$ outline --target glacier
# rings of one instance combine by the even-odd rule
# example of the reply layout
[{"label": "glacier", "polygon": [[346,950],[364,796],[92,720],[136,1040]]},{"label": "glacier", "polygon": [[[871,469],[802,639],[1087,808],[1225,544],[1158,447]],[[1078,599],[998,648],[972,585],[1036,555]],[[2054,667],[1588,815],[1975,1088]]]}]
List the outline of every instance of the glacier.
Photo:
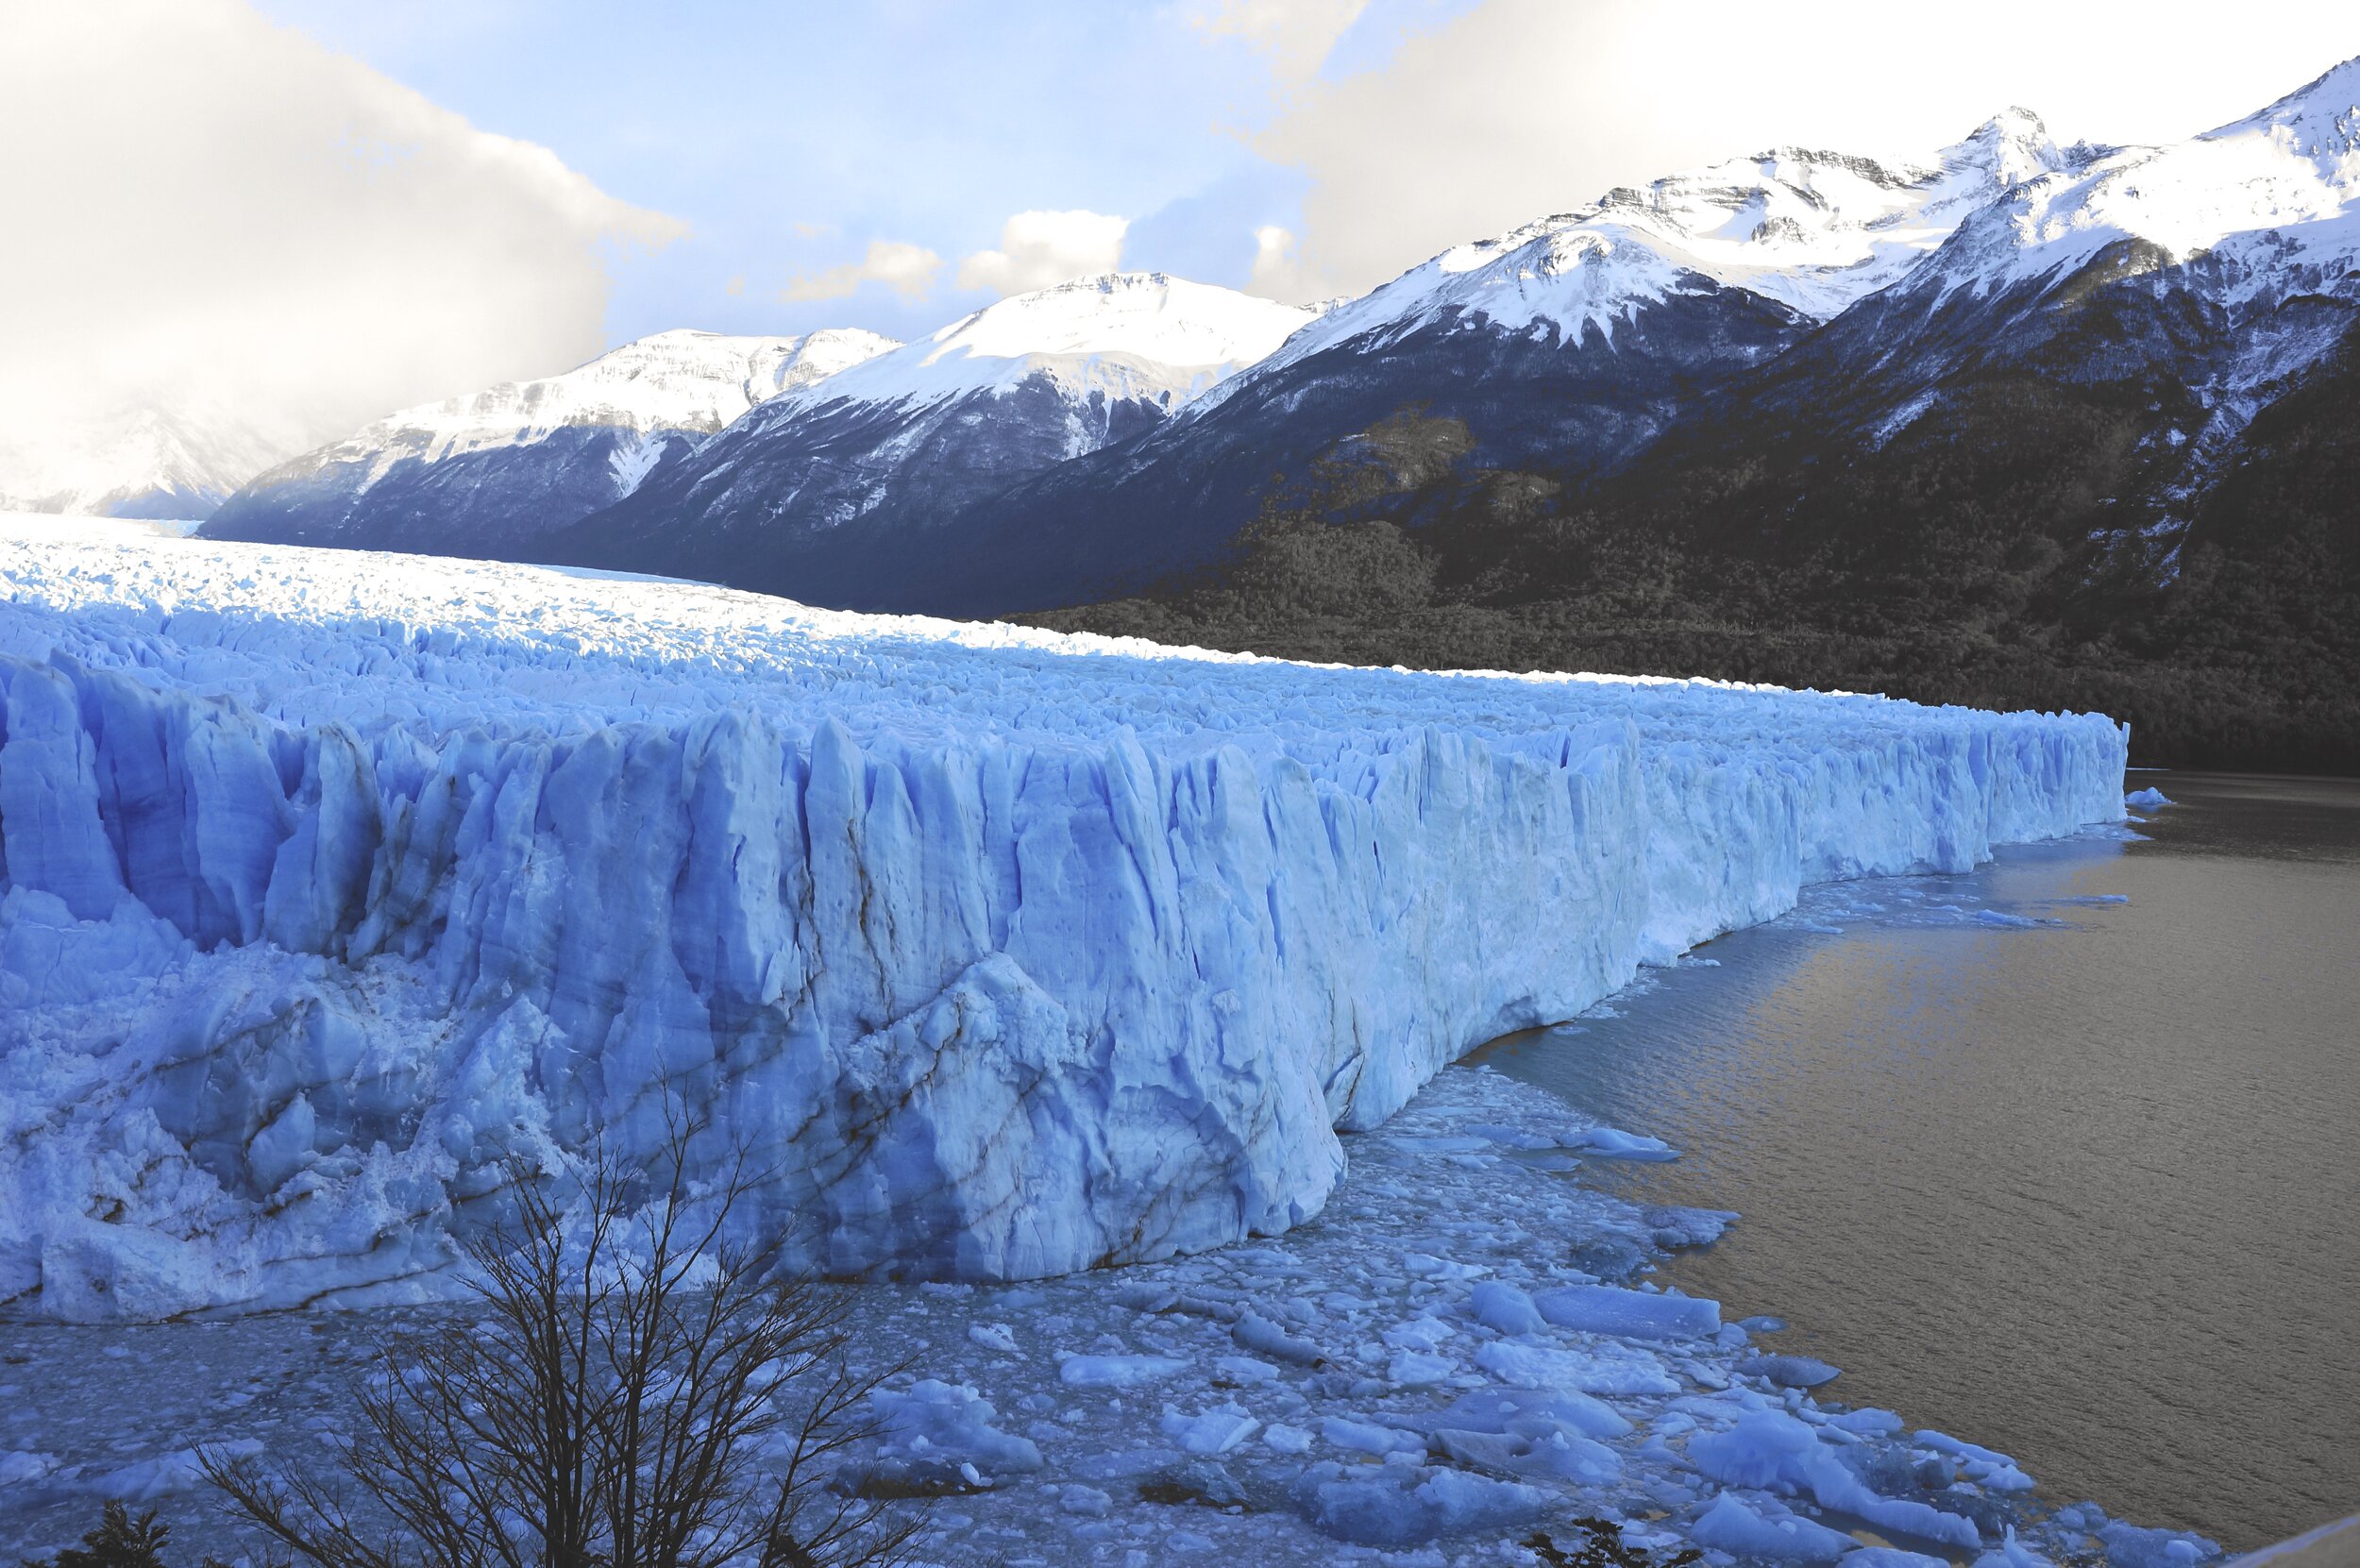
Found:
[{"label": "glacier", "polygon": [[1339,1133],[1378,1125],[1447,1063],[1500,1033],[1567,1018],[1700,939],[1781,912],[1818,880],[1972,867],[1994,847],[2122,818],[2127,732],[2100,716],[2007,715],[1692,682],[1323,667],[997,626],[863,616],[695,584],[493,564],[171,538],[90,537],[0,522],[0,1302],[79,1321],[435,1294],[466,1228],[497,1218],[509,1166],[594,1147],[634,1158],[690,1125],[700,1162],[751,1151],[769,1176],[754,1222],[793,1230],[799,1258],[835,1276],[1008,1280],[1160,1258],[1290,1228],[1320,1211],[1343,1166]]}]

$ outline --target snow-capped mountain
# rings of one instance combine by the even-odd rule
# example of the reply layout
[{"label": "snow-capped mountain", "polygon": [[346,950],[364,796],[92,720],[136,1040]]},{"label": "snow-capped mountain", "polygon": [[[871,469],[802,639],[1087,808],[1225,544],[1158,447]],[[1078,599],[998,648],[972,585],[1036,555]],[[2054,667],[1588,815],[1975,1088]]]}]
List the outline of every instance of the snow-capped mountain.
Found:
[{"label": "snow-capped mountain", "polygon": [[285,458],[293,444],[222,411],[182,400],[161,399],[92,418],[61,418],[0,435],[0,510],[156,518],[197,519],[207,517],[247,479]]},{"label": "snow-capped mountain", "polygon": [[[1155,275],[1113,275],[1006,299],[888,353],[843,346],[818,380],[811,346],[751,351],[702,413],[701,441],[658,431],[595,379],[535,401],[520,389],[390,422],[249,487],[211,531],[521,556],[718,581],[845,607],[986,615],[1112,598],[1228,559],[1247,524],[1341,464],[1377,461],[1368,433],[1408,408],[1438,423],[1468,496],[1491,474],[1514,477],[1517,496],[1586,497],[1640,464],[1659,482],[1744,449],[1795,492],[1759,499],[1778,517],[1802,516],[1812,464],[1979,419],[1979,445],[2105,427],[2120,450],[2056,493],[2100,497],[2112,511],[2088,530],[2152,539],[2193,517],[2253,417],[2342,342],[2360,309],[2360,61],[2248,118],[2170,147],[2059,147],[2031,112],[2012,109],[1932,155],[1895,160],[1788,147],[1665,178],[1439,255],[1363,297],[1313,312]],[[1365,514],[1422,525],[1462,506],[1423,482],[1357,501]],[[2077,408],[2017,419],[1997,411],[2018,383]],[[518,482],[538,463],[566,477]]]},{"label": "snow-capped mountain", "polygon": [[534,538],[630,493],[663,462],[677,458],[761,402],[801,389],[898,345],[871,331],[836,329],[797,337],[737,336],[673,329],[632,342],[561,376],[499,385],[479,393],[401,412],[259,476],[222,507],[207,527],[210,536],[383,548],[432,553],[497,555],[527,548]]},{"label": "snow-capped mountain", "polygon": [[1968,213],[2020,179],[2072,165],[2032,117],[2016,111],[1930,159],[1902,165],[1791,148],[1676,177],[1435,259],[1368,296],[1321,313],[1164,278],[1101,278],[1008,300],[756,413],[620,503],[553,542],[566,561],[705,577],[850,607],[987,613],[1064,602],[1205,563],[1250,516],[1274,468],[1293,469],[1410,402],[1469,423],[1480,462],[1521,462],[1543,450],[1605,465],[1647,442],[1698,387],[1773,356],[1842,304],[1897,278]]},{"label": "snow-capped mountain", "polygon": [[[1111,274],[1003,299],[917,341],[759,409],[626,497],[551,541],[558,559],[710,578],[825,601],[868,602],[869,578],[897,576],[902,565],[863,544],[897,526],[924,531],[1010,484],[1154,428],[1224,378],[1268,356],[1316,312],[1159,274]],[[861,539],[832,538],[855,524]]]},{"label": "snow-capped mountain", "polygon": [[[981,502],[951,536],[853,605],[988,615],[1109,597],[1215,561],[1270,494],[1273,472],[1297,476],[1405,406],[1465,423],[1474,465],[1548,468],[1576,480],[1610,469],[1658,438],[1705,389],[1777,357],[1846,305],[1903,277],[1966,217],[2024,179],[2080,166],[2093,152],[2058,149],[2035,116],[2014,110],[1928,158],[1896,162],[1789,147],[1674,177],[1436,257],[1364,296],[1331,309],[1260,362],[1212,390],[1168,423]],[[859,578],[850,571],[814,583],[834,590]],[[906,558],[907,546],[881,539],[880,551]]]},{"label": "snow-capped mountain", "polygon": [[[1929,160],[1894,163],[1791,149],[1673,177],[1441,256],[1324,317],[1152,434],[1061,467],[981,507],[963,525],[965,553],[933,552],[904,607],[987,614],[1111,597],[1222,559],[1281,470],[1299,476],[1405,405],[1463,421],[1472,449],[1464,468],[1529,469],[1582,494],[1644,460],[1644,490],[1662,491],[1740,451],[1755,471],[1785,476],[1760,493],[1731,475],[1713,509],[1731,542],[1793,523],[1795,548],[1820,548],[1822,529],[1861,529],[1863,550],[1907,490],[1846,522],[1797,523],[1842,494],[1812,478],[1914,427],[1933,453],[2019,441],[2024,450],[1993,472],[2041,473],[2062,511],[2023,520],[2072,557],[2075,537],[2152,557],[2137,570],[2170,572],[2178,541],[2217,477],[2243,461],[2248,424],[2350,336],[2360,311],[2360,62],[2350,63],[2250,117],[2168,147],[2058,147],[2032,114],[2012,110]],[[2002,412],[2020,386],[2052,406],[2040,414]],[[1403,500],[1401,515],[1433,514],[1431,490]],[[1611,514],[1648,512],[1642,500],[1618,496]]]},{"label": "snow-capped mountain", "polygon": [[1067,401],[1083,406],[1096,399],[1177,408],[1237,371],[1260,362],[1315,317],[1315,312],[1156,273],[1089,277],[998,301],[833,381],[826,389],[767,412],[762,423],[773,426],[818,406],[851,402],[930,406],[984,393],[1007,395],[1037,376],[1048,378]]},{"label": "snow-capped mountain", "polygon": [[2000,291],[2028,280],[2053,285],[2121,246],[2136,246],[2141,271],[2207,257],[2214,269],[2198,286],[2241,304],[2277,283],[2341,291],[2352,287],[2354,257],[2360,254],[2360,60],[2352,60],[2250,117],[2173,145],[2122,149],[2085,165],[2043,174],[1977,212],[1914,286],[1919,289]]},{"label": "snow-capped mountain", "polygon": [[2115,150],[2035,175],[1972,213],[1943,244],[1889,288],[1864,299],[1759,377],[1734,385],[1656,459],[1656,467],[1746,430],[1748,442],[1777,441],[1830,452],[1848,443],[1879,447],[1908,432],[1936,441],[2008,385],[2029,379],[2120,428],[2124,457],[2081,487],[2103,497],[2110,514],[2096,531],[2148,551],[2168,572],[2181,530],[2197,515],[2209,487],[2237,460],[2247,427],[2360,327],[2360,60],[2353,60],[2253,115],[2176,144]]},{"label": "snow-capped mountain", "polygon": [[[2077,167],[2093,154],[2057,149],[2038,117],[2019,109],[1996,117],[1930,159],[1888,166],[1869,158],[1788,147],[1615,191],[1587,208],[1528,224],[1492,240],[1456,246],[1326,316],[1262,366],[1258,380],[1343,346],[1365,356],[1436,327],[1534,333],[1572,347],[1613,348],[1617,331],[1649,307],[1737,288],[1810,320],[1823,320],[1905,275],[1970,215],[2022,181]],[[1241,380],[1225,390],[1231,396],[1255,383]]]}]

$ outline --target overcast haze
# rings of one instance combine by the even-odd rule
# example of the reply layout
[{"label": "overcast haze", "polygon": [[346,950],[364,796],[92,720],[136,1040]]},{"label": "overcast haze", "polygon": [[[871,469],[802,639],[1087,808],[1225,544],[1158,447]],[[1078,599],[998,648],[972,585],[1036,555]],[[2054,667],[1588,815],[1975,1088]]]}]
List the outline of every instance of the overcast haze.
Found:
[{"label": "overcast haze", "polygon": [[2360,51],[2360,14],[2324,8],[2271,33],[2217,6],[1991,3],[1970,8],[1535,0],[1222,0],[1139,6],[902,0],[861,8],[712,4],[667,15],[602,1],[89,0],[0,7],[0,156],[12,223],[0,257],[0,413],[18,425],[160,397],[232,408],[284,447],[320,442],[391,408],[566,367],[614,343],[675,325],[779,333],[845,324],[911,337],[1002,295],[1114,266],[1159,268],[1293,300],[1362,291],[1438,250],[1681,167],[1785,143],[1901,156],[1930,151],[2013,103],[2041,112],[2061,140],[2174,139],[2245,114]]}]

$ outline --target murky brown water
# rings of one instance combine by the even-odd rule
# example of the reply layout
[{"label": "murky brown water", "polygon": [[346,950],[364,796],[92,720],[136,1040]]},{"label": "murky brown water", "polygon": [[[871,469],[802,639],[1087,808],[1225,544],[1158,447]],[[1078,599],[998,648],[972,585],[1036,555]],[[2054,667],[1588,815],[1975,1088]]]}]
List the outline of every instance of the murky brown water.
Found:
[{"label": "murky brown water", "polygon": [[[1631,1188],[1745,1213],[1726,1240],[1675,1269],[1684,1288],[1794,1323],[1778,1342],[1847,1369],[1828,1391],[2012,1451],[2059,1503],[2087,1496],[2137,1524],[2196,1528],[2240,1549],[2360,1509],[2360,783],[2142,773],[2182,804],[2154,814],[2145,843],[2082,842],[2013,850],[1975,875],[1862,884],[1815,893],[1795,918],[1728,937],[1610,1005],[1620,1014],[1487,1047],[1487,1059],[1612,1123],[1666,1138],[1688,1154],[1677,1165],[1629,1168]],[[2002,914],[2051,922],[2031,929],[1993,923]]]}]

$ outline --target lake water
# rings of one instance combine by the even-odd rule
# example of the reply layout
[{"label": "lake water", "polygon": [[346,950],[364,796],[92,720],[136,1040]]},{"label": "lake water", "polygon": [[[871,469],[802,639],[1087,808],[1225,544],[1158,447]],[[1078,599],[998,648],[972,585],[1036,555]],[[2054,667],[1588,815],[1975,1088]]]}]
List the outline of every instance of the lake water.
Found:
[{"label": "lake water", "polygon": [[1717,1247],[1684,1256],[1665,1276],[1740,1313],[1777,1313],[1793,1326],[1771,1341],[1846,1369],[1826,1392],[2011,1451],[2058,1504],[2087,1497],[2133,1523],[2198,1529],[2237,1550],[2360,1509],[2360,784],[2139,772],[2180,803],[2153,814],[2139,842],[2094,839],[2008,850],[1971,876],[1893,879],[1813,890],[1792,917],[1718,939],[1576,1024],[1497,1041],[1480,1059],[1554,1090],[1603,1121],[1665,1138],[1687,1153],[1677,1165],[1623,1168],[1626,1189],[1745,1213]]}]

